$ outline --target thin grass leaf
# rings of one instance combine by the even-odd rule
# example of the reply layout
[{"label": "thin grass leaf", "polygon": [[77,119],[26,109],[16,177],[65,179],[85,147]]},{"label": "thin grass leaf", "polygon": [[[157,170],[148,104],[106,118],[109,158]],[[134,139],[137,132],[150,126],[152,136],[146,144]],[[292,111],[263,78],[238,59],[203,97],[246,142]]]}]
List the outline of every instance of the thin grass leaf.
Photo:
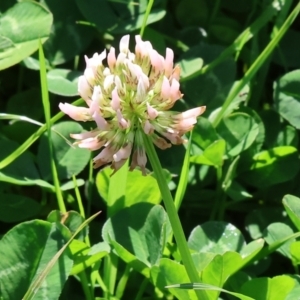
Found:
[{"label": "thin grass leaf", "polygon": [[190,162],[190,155],[192,139],[192,132],[191,132],[186,150],[184,159],[180,175],[179,181],[174,200],[174,202],[177,212],[179,209],[186,191],[186,188],[188,183],[188,179]]},{"label": "thin grass leaf", "polygon": [[50,157],[51,168],[56,195],[59,208],[61,212],[65,213],[66,209],[62,195],[57,169],[55,164],[51,134],[51,117],[49,97],[48,89],[47,84],[47,75],[45,59],[43,50],[41,42],[39,44],[39,52],[40,72],[40,76],[42,96],[42,100],[44,111],[48,136],[48,140]]},{"label": "thin grass leaf", "polygon": [[80,231],[85,227],[96,217],[101,213],[99,212],[98,212],[82,223],[75,232],[65,245],[60,249],[47,265],[46,267],[41,273],[32,283],[28,289],[22,300],[29,300],[33,299],[37,291],[41,286],[43,282],[51,270],[54,265],[65,250]]},{"label": "thin grass leaf", "polygon": [[269,57],[277,45],[288,29],[292,24],[298,15],[300,11],[300,1],[298,4],[290,14],[280,29],[274,37],[261,53],[245,74],[243,78],[239,81],[231,91],[224,103],[220,111],[216,117],[213,121],[213,126],[216,127],[222,119],[224,114],[231,103],[234,99],[240,92],[243,88],[254,76],[263,64]]},{"label": "thin grass leaf", "polygon": [[222,62],[228,57],[236,52],[239,53],[247,42],[263,28],[278,11],[278,9],[275,5],[276,1],[275,1],[269,5],[257,19],[238,36],[233,43],[224,50],[215,60],[208,64],[202,67],[197,71],[187,77],[181,78],[181,82],[191,79],[202,74],[204,74],[214,68]]},{"label": "thin grass leaf", "polygon": [[28,117],[19,115],[3,113],[0,113],[0,119],[5,120],[13,120],[10,123],[12,124],[19,121],[23,121],[26,122],[31,123],[38,126],[43,126],[43,124],[35,120]]}]

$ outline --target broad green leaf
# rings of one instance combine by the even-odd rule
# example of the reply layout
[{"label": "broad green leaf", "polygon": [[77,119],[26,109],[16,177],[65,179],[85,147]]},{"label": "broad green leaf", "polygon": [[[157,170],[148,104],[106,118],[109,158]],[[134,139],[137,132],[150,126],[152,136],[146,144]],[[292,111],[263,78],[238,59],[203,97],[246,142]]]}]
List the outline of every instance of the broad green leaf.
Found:
[{"label": "broad green leaf", "polygon": [[110,253],[110,248],[108,244],[104,242],[98,243],[99,244],[95,244],[91,247],[88,247],[85,243],[76,239],[71,242],[69,247],[72,255],[72,259],[74,260],[74,264],[70,274],[75,275],[81,272],[94,264]]},{"label": "broad green leaf", "polygon": [[88,46],[94,37],[94,31],[87,26],[83,26],[77,22],[84,19],[74,0],[65,0],[63,3],[59,0],[40,0],[41,4],[46,5],[52,13],[55,21],[52,27],[51,34],[49,38],[44,45],[45,55],[51,65],[56,65],[64,63],[72,59],[77,55],[81,54]]},{"label": "broad green leaf", "polygon": [[201,0],[197,2],[195,2],[192,0],[182,0],[177,2],[176,9],[175,13],[176,19],[180,24],[187,27],[190,26],[198,26],[196,27],[203,26],[204,23],[205,24],[208,18],[209,12],[209,8],[207,4],[204,0]]},{"label": "broad green leaf", "polygon": [[197,123],[194,128],[192,138],[194,143],[196,143],[200,148],[204,150],[205,149],[210,145],[217,140],[219,140],[219,136],[217,134],[215,129],[212,125],[209,120],[203,117],[199,117]]},{"label": "broad green leaf", "polygon": [[236,112],[224,117],[218,126],[217,129],[218,134],[226,141],[227,154],[232,157],[239,155],[242,152],[250,147],[254,142],[258,135],[259,131],[259,127],[254,118],[247,114],[239,112]]},{"label": "broad green leaf", "polygon": [[41,210],[41,205],[36,201],[28,197],[21,195],[9,193],[4,193],[0,192],[0,221],[10,223],[19,222],[31,218],[37,215]]},{"label": "broad green leaf", "polygon": [[283,204],[286,211],[289,217],[298,230],[300,231],[300,200],[298,197],[291,195],[285,195],[283,199]]},{"label": "broad green leaf", "polygon": [[47,75],[48,88],[50,92],[58,95],[65,96],[73,96],[78,95],[78,77],[83,74],[82,73],[82,72],[73,71],[64,69],[53,69],[48,72]]},{"label": "broad green leaf", "polygon": [[[235,111],[239,109],[241,103],[245,102],[249,94],[250,89],[248,85],[245,85],[240,92],[233,100],[227,108],[223,114],[223,117],[227,117]],[[208,119],[212,124],[219,113],[221,109],[221,107],[219,107],[213,111],[209,116]],[[254,117],[249,110],[251,111],[251,109],[246,109],[243,106],[241,111],[240,109],[239,112],[243,112],[250,115],[250,116]],[[238,81],[235,81],[231,87],[231,88],[228,93],[228,94],[238,85]],[[255,119],[257,122],[256,117]]]},{"label": "broad green leaf", "polygon": [[105,224],[102,229],[103,240],[112,245],[119,256],[126,262],[132,264],[133,268],[138,268],[138,271],[143,272],[144,275],[149,276],[149,268],[158,262],[162,255],[166,242],[166,237],[169,236],[170,228],[167,215],[162,207],[158,205],[154,206],[149,203],[138,203],[128,208],[123,209],[111,217]]},{"label": "broad green leaf", "polygon": [[283,146],[279,147],[276,147],[272,149],[263,151],[254,155],[250,166],[249,167],[249,171],[242,173],[243,180],[252,185],[256,187],[266,187],[293,179],[298,172],[300,167],[298,153],[297,149],[293,147],[289,146]]},{"label": "broad green leaf", "polygon": [[[225,59],[216,67],[198,76],[200,70],[189,76],[185,82],[185,78],[181,78],[182,83],[181,85],[181,89],[184,95],[184,99],[189,103],[193,104],[194,106],[207,105],[207,109],[204,116],[209,116],[210,112],[218,108],[222,105],[234,83],[236,76],[236,64],[232,57]],[[224,47],[217,45],[213,45],[205,43],[199,43],[181,56],[178,60],[184,59],[188,59],[192,60],[198,58],[204,59],[205,64],[208,64],[218,58],[224,49]]]},{"label": "broad green leaf", "polygon": [[[0,256],[6,258],[0,260],[0,271],[1,291],[3,298],[9,300],[22,299],[30,285],[39,275],[53,257],[65,243],[63,237],[54,224],[39,220],[27,222],[19,224],[9,231],[0,241]],[[66,253],[63,253],[50,272],[40,289],[36,291],[35,299],[58,299],[64,284],[68,276],[72,266],[72,262]]]},{"label": "broad green leaf", "polygon": [[298,296],[299,298],[300,290],[300,286],[298,285],[299,286],[295,286],[287,296],[285,299],[286,300],[293,300],[297,299]]},{"label": "broad green leaf", "polygon": [[264,240],[262,239],[258,239],[253,241],[252,241],[245,246],[240,252],[240,254],[243,259],[244,260],[248,261],[254,257],[262,248],[264,245]]},{"label": "broad green leaf", "polygon": [[205,269],[217,254],[212,252],[195,252],[197,253],[192,253],[192,258],[197,270],[199,273],[203,271],[203,269]]},{"label": "broad green leaf", "polygon": [[260,278],[255,278],[247,282],[242,286],[240,291],[241,293],[254,298],[256,300],[265,300],[286,299],[286,297],[293,288],[295,284],[294,280],[290,277],[285,275],[280,275],[282,276],[277,276],[273,278],[268,278],[264,277]]},{"label": "broad green leaf", "polygon": [[108,169],[105,169],[97,174],[96,185],[101,196],[108,205],[113,205],[113,207],[109,209],[114,212],[120,211],[122,209],[130,206],[136,203],[142,202],[146,202],[154,204],[158,204],[161,200],[161,195],[156,180],[151,176],[141,176],[141,172],[137,170],[128,173],[127,178],[125,193],[125,195],[115,200],[113,204],[108,203],[109,193],[109,182],[110,184],[112,170]]},{"label": "broad green leaf", "polygon": [[223,164],[223,160],[225,152],[226,143],[225,140],[221,139],[214,142],[205,149],[201,155],[193,156],[190,158],[190,162],[191,162],[199,164],[211,165],[217,168],[222,166]]},{"label": "broad green leaf", "polygon": [[298,68],[300,67],[299,54],[297,50],[297,43],[300,38],[300,34],[299,30],[296,30],[292,28],[290,28],[283,37],[278,46],[274,51],[274,54],[272,58],[273,62],[287,69],[293,69]]},{"label": "broad green leaf", "polygon": [[180,60],[179,65],[181,72],[181,77],[187,79],[191,76],[193,76],[193,74],[201,69],[203,65],[203,59],[199,57],[192,58],[186,57],[186,58],[184,57]]},{"label": "broad green leaf", "polygon": [[289,125],[287,125],[280,131],[277,137],[276,144],[278,146],[292,146],[297,147],[298,145],[298,137],[297,130],[293,127]]},{"label": "broad green leaf", "polygon": [[[283,223],[273,223],[268,226],[264,232],[264,238],[269,245],[270,245],[276,242],[289,236],[293,235],[293,230],[287,225]],[[279,248],[276,250],[278,251],[285,256],[289,258],[291,258],[290,252],[290,248],[291,244],[294,240],[295,239],[290,239],[283,245]]]},{"label": "broad green leaf", "polygon": [[219,254],[223,254],[227,251],[233,251],[240,252],[245,245],[244,237],[236,227],[229,223],[212,221],[204,223],[200,226],[195,227],[188,238],[188,242],[189,248],[198,252],[211,252]]},{"label": "broad green leaf", "polygon": [[[86,149],[79,148],[75,146],[73,147],[68,144],[66,140],[70,140],[70,133],[79,133],[83,131],[83,130],[80,124],[72,121],[67,121],[65,122],[58,123],[51,128],[56,131],[51,134],[52,138],[54,157],[56,164],[58,175],[60,180],[67,179],[72,177],[72,175],[76,175],[81,172],[88,163],[90,158],[90,151]],[[41,137],[37,156],[39,168],[41,172],[43,179],[48,180],[52,178],[50,164],[50,156],[48,146],[47,135],[46,133]]]},{"label": "broad green leaf", "polygon": [[[84,219],[78,212],[74,211],[69,211],[65,213],[61,213],[59,210],[55,210],[51,212],[50,213],[47,218],[47,221],[53,223],[59,223],[67,228],[70,232],[70,236],[74,234],[79,227],[83,224],[84,220]],[[85,227],[76,237],[76,239],[83,240],[83,238],[87,235],[88,231],[88,227]]]},{"label": "broad green leaf", "polygon": [[[41,102],[41,93],[40,89],[35,87],[15,94],[8,100],[6,111],[7,113],[26,116],[34,119],[38,120],[42,117],[43,113]],[[34,101],[34,106],[33,104]]]},{"label": "broad green leaf", "polygon": [[[239,253],[229,251],[222,254],[224,255],[217,254],[204,270],[201,273],[200,279],[204,282],[215,286],[222,287],[231,274],[233,274],[242,264],[242,259]],[[212,293],[213,294],[209,299],[217,299],[219,292],[217,291]]]},{"label": "broad green leaf", "polygon": [[242,185],[235,181],[233,181],[230,185],[225,191],[228,196],[233,200],[236,201],[240,201],[248,199],[253,197],[252,195],[248,193],[248,192]]},{"label": "broad green leaf", "polygon": [[238,21],[233,18],[224,16],[220,16],[216,17],[213,24],[211,24],[211,32],[213,36],[223,43],[230,44],[238,37],[240,30],[241,32],[241,27]]},{"label": "broad green leaf", "polygon": [[[121,34],[133,31],[137,29],[141,28],[148,1],[144,0],[140,0],[136,3],[131,1],[102,1],[100,6],[98,0],[76,0],[77,5],[82,13],[88,21],[96,25],[99,30],[104,32],[107,31],[114,34]],[[162,1],[156,1],[153,6],[147,20],[147,25],[156,22],[163,18],[166,12],[162,7]],[[98,18],[100,14],[102,18]]]},{"label": "broad green leaf", "polygon": [[[30,181],[39,180],[40,176],[34,162],[32,154],[27,151],[17,158],[13,163],[1,170],[0,175],[0,180],[7,181],[11,178],[21,182],[27,183]],[[14,151],[18,146],[16,142],[6,139],[0,137],[0,160],[4,158]]]},{"label": "broad green leaf", "polygon": [[290,244],[290,256],[292,260],[294,266],[296,266],[300,264],[300,241],[295,241]]},{"label": "broad green leaf", "polygon": [[251,211],[246,217],[245,223],[247,231],[248,231],[252,239],[257,239],[263,237],[263,232],[267,227],[268,225],[272,223],[279,222],[287,223],[288,219],[284,212],[285,211],[281,208],[275,207],[264,207],[266,208],[262,208]]},{"label": "broad green leaf", "polygon": [[296,70],[286,74],[277,81],[274,85],[274,94],[275,106],[280,115],[288,121],[292,125],[298,129],[300,129],[300,123],[298,111],[300,110],[300,70]]},{"label": "broad green leaf", "polygon": [[[167,286],[175,283],[182,282],[189,282],[189,278],[183,265],[176,262],[167,258],[162,258],[157,265],[153,266],[150,273],[151,279],[155,286],[162,290]],[[186,300],[188,299],[193,300],[197,299],[195,292],[191,290],[171,289],[168,291],[177,298],[176,299],[182,300]]]},{"label": "broad green leaf", "polygon": [[[65,251],[70,244],[74,239],[76,235],[96,217],[101,213],[97,211],[97,213],[93,215],[86,220],[80,226],[76,231],[60,249],[51,259],[36,277],[30,285],[23,299],[26,300],[31,300],[34,298],[37,293],[37,291],[42,291],[41,287],[46,284],[46,280],[53,271],[55,266],[57,266],[57,263],[61,257],[65,254]],[[44,296],[45,294],[46,293],[41,294]]]},{"label": "broad green leaf", "polygon": [[38,3],[31,1],[26,1],[17,3],[0,16],[0,21],[1,25],[0,30],[0,70],[5,69],[19,62],[37,50],[39,45],[39,40],[45,42],[49,36],[52,22],[52,14]]}]

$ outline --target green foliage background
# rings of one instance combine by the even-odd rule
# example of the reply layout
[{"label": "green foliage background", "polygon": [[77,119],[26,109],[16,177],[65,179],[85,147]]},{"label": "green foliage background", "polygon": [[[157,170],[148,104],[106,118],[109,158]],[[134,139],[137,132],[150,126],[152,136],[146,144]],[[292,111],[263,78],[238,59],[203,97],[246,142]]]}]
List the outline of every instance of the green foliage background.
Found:
[{"label": "green foliage background", "polygon": [[[298,240],[300,225],[300,179],[299,140],[300,118],[300,3],[292,0],[156,0],[152,2],[145,0],[52,0],[30,1],[1,0],[0,5],[0,284],[0,299],[183,299],[223,299],[296,300],[300,291],[300,244]],[[59,101],[80,104],[77,93],[77,82],[85,67],[84,55],[90,56],[112,46],[118,49],[119,39],[126,34],[130,34],[132,47],[135,34],[142,34],[160,54],[165,55],[166,46],[174,50],[176,63],[181,67],[181,90],[184,95],[174,108],[179,111],[206,104],[207,110],[198,120],[188,144],[158,152],[164,175],[173,196],[200,281],[191,283],[173,236],[168,216],[161,202],[161,196],[154,173],[143,178],[138,170],[128,173],[126,167],[110,178],[111,169],[93,170],[91,162],[94,153],[71,146],[70,133],[88,130],[94,125],[73,123],[58,110]],[[101,210],[101,214],[90,223],[89,217]]]}]

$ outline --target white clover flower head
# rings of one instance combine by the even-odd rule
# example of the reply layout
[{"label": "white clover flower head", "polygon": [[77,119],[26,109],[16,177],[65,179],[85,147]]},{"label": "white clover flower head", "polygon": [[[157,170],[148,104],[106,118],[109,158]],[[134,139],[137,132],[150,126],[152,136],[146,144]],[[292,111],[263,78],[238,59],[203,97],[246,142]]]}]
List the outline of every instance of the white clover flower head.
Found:
[{"label": "white clover flower head", "polygon": [[172,50],[167,48],[165,57],[161,56],[152,46],[149,41],[143,41],[139,35],[135,37],[136,45],[134,54],[129,49],[129,34],[121,39],[119,48],[120,52],[116,58],[115,50],[112,46],[107,55],[105,50],[101,54],[95,53],[92,58],[85,57],[86,63],[86,68],[78,83],[78,91],[81,97],[86,101],[87,107],[76,107],[67,103],[59,103],[60,109],[76,121],[95,121],[97,127],[92,131],[79,134],[72,134],[71,137],[77,140],[75,144],[82,148],[86,148],[92,151],[102,148],[101,152],[94,158],[94,168],[100,167],[109,163],[115,172],[123,166],[127,159],[131,158],[131,170],[138,166],[145,176],[147,159],[143,141],[143,134],[149,135],[155,145],[162,149],[171,148],[171,143],[177,145],[186,142],[182,137],[186,132],[191,130],[197,121],[197,117],[205,111],[205,106],[194,108],[182,113],[169,110],[182,95],[179,89],[180,68],[173,64],[174,55]]}]

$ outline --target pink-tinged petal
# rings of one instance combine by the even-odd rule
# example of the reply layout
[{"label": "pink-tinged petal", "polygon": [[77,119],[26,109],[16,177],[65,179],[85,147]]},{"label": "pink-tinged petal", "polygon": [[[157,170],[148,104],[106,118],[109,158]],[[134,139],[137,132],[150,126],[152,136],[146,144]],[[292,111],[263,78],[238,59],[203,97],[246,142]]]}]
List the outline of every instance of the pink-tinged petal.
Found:
[{"label": "pink-tinged petal", "polygon": [[122,159],[124,160],[117,161],[119,162],[113,161],[112,160],[111,169],[113,169],[113,173],[109,175],[112,176],[126,163],[127,159]]},{"label": "pink-tinged petal", "polygon": [[147,102],[147,111],[149,119],[151,120],[155,119],[158,115],[158,111],[154,108]]},{"label": "pink-tinged petal", "polygon": [[205,112],[206,108],[206,106],[202,106],[200,107],[194,108],[186,111],[177,115],[174,115],[173,118],[176,119],[183,119],[192,118],[192,117],[196,118]]},{"label": "pink-tinged petal", "polygon": [[102,72],[105,77],[111,75],[111,72],[109,68],[107,67],[105,67],[103,71],[104,72]]},{"label": "pink-tinged petal", "polygon": [[156,50],[152,50],[150,53],[150,57],[151,63],[155,70],[155,74],[163,70],[164,66],[164,59]]},{"label": "pink-tinged petal", "polygon": [[116,65],[117,67],[124,64],[124,63],[126,59],[126,54],[121,52],[120,52],[117,57]]},{"label": "pink-tinged petal", "polygon": [[161,97],[164,99],[169,99],[171,91],[171,87],[168,79],[167,79],[164,75],[163,80],[161,88]]},{"label": "pink-tinged petal", "polygon": [[70,137],[74,138],[72,139],[77,139],[81,140],[85,139],[92,138],[96,137],[99,133],[99,131],[95,130],[94,131],[90,131],[84,132],[77,134],[70,134]]},{"label": "pink-tinged petal", "polygon": [[121,38],[119,46],[120,52],[125,53],[127,53],[129,50],[129,42],[130,36],[128,35],[126,35]]},{"label": "pink-tinged petal", "polygon": [[93,160],[94,164],[94,168],[97,168],[112,161],[114,153],[114,149],[113,148],[108,146],[109,147],[104,148]]},{"label": "pink-tinged petal", "polygon": [[182,139],[179,135],[174,133],[174,134],[166,132],[161,132],[161,134],[169,140],[170,140],[172,144],[177,145],[179,145],[186,142],[186,140]]},{"label": "pink-tinged petal", "polygon": [[110,89],[111,88],[112,88],[114,81],[114,75],[110,75],[106,77],[105,78],[103,84],[103,86],[106,91]]},{"label": "pink-tinged petal", "polygon": [[169,48],[167,48],[166,51],[166,57],[164,62],[165,76],[169,77],[172,73],[173,67],[174,51]]},{"label": "pink-tinged petal", "polygon": [[109,68],[113,69],[116,63],[116,61],[115,48],[113,47],[111,47],[109,52],[107,56],[107,60]]},{"label": "pink-tinged petal", "polygon": [[143,177],[144,176],[147,176],[145,167],[147,160],[145,153],[145,152],[142,153],[141,151],[137,150],[135,150],[132,156],[131,164],[130,167],[130,171],[133,171],[138,165],[141,169]]},{"label": "pink-tinged petal", "polygon": [[132,149],[132,143],[128,143],[125,147],[122,148],[117,152],[113,155],[113,158],[115,162],[119,162],[119,161],[128,159],[131,153]]},{"label": "pink-tinged petal", "polygon": [[146,88],[142,79],[140,78],[139,78],[137,87],[136,100],[137,103],[140,103],[144,101],[146,96]]},{"label": "pink-tinged petal", "polygon": [[78,91],[79,95],[86,101],[89,102],[90,97],[92,96],[91,87],[85,77],[86,76],[80,76],[78,82]]},{"label": "pink-tinged petal", "polygon": [[89,108],[81,107],[77,107],[67,103],[60,103],[59,106],[60,110],[71,117],[73,119],[77,121],[86,121],[91,120],[91,116],[90,113]]},{"label": "pink-tinged petal", "polygon": [[180,131],[183,132],[187,132],[193,129],[194,126],[193,125],[197,123],[197,118],[195,117],[190,117],[192,118],[183,119],[178,122],[174,127],[175,128]]},{"label": "pink-tinged petal", "polygon": [[106,58],[106,50],[104,50],[101,54],[95,53],[92,58],[87,58],[85,55],[86,66],[87,68],[91,68],[94,72],[95,75],[98,67],[102,65],[102,61]]},{"label": "pink-tinged petal", "polygon": [[172,75],[171,74],[170,79],[176,79],[178,82],[180,78],[180,71],[181,71],[179,66],[177,64],[173,70]]},{"label": "pink-tinged petal", "polygon": [[100,149],[104,145],[106,141],[100,141],[95,137],[96,138],[91,138],[85,139],[79,142],[77,142],[79,148],[83,148],[87,149],[91,151],[94,151]]},{"label": "pink-tinged petal", "polygon": [[90,68],[86,68],[84,72],[84,75],[87,81],[90,86],[93,86],[95,82],[95,76],[93,70]]},{"label": "pink-tinged petal", "polygon": [[142,172],[142,173],[145,177],[146,173],[145,167],[147,162],[146,152],[145,154],[145,149],[143,148],[139,148],[137,151],[137,163],[140,168],[141,168]]},{"label": "pink-tinged petal", "polygon": [[173,102],[174,101],[175,101],[181,98],[182,95],[179,89],[180,86],[178,81],[177,80],[173,78],[172,81],[170,91],[170,96]]},{"label": "pink-tinged petal", "polygon": [[149,55],[150,52],[153,48],[150,42],[147,41],[147,42],[142,41],[140,35],[136,35],[135,37],[136,43],[135,50],[136,54],[142,58]]},{"label": "pink-tinged petal", "polygon": [[92,115],[95,111],[99,111],[99,108],[101,104],[101,101],[103,97],[102,93],[101,88],[100,86],[95,86],[93,91],[92,100],[90,104],[90,112]]},{"label": "pink-tinged petal", "polygon": [[160,136],[154,135],[156,136],[152,139],[154,144],[159,148],[163,150],[164,150],[171,147],[171,144],[167,142],[164,138],[158,137]]},{"label": "pink-tinged petal", "polygon": [[98,113],[100,112],[95,111],[93,115],[93,117],[97,125],[97,126],[99,129],[104,131],[109,130],[109,125],[107,121]]},{"label": "pink-tinged petal", "polygon": [[119,108],[120,110],[120,104],[121,100],[119,96],[117,91],[117,87],[116,86],[112,92],[111,108],[112,107],[116,112]]},{"label": "pink-tinged petal", "polygon": [[148,120],[146,120],[144,126],[143,131],[144,129],[145,134],[151,135],[152,133],[153,135],[154,129],[154,128]]},{"label": "pink-tinged petal", "polygon": [[119,108],[116,113],[118,121],[119,127],[123,129],[125,129],[129,127],[129,122],[126,121],[123,116]]},{"label": "pink-tinged petal", "polygon": [[116,87],[121,94],[123,93],[124,95],[123,87],[120,77],[116,75],[114,78],[114,82],[116,86]]}]

